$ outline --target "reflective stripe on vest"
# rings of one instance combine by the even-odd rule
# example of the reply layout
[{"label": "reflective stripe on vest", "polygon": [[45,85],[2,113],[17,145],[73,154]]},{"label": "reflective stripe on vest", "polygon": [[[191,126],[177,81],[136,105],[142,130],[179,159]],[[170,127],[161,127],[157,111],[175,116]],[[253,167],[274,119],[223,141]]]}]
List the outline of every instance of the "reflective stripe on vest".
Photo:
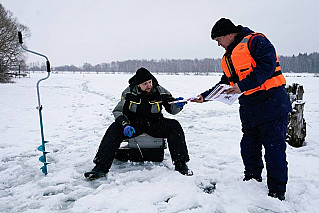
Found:
[{"label": "reflective stripe on vest", "polygon": [[[265,36],[259,33],[253,33],[243,38],[241,42],[236,46],[230,54],[225,53],[221,63],[222,68],[225,74],[228,78],[231,86],[240,81],[246,78],[253,70],[257,66],[255,61],[250,54],[249,46],[253,36]],[[257,91],[262,90],[267,90],[271,88],[280,86],[286,84],[286,81],[284,77],[281,72],[281,68],[279,64],[279,60],[277,54],[276,56],[277,60],[276,61],[277,63],[274,74],[261,85],[253,89],[244,92],[244,95],[249,95]]]}]

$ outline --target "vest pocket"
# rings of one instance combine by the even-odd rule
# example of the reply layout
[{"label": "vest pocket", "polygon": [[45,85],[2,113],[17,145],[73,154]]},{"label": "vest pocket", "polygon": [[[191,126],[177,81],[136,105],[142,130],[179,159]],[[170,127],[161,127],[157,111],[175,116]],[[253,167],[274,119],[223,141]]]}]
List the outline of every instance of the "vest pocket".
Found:
[{"label": "vest pocket", "polygon": [[237,71],[236,71],[239,77],[239,80],[241,80],[245,78],[246,78],[247,75],[249,75],[249,73],[253,70],[251,65],[250,63],[246,63],[242,65],[238,65],[237,67]]},{"label": "vest pocket", "polygon": [[250,61],[248,64],[246,61],[246,63],[239,65],[236,66],[237,70],[239,70],[239,72],[243,72],[247,71],[252,70],[252,67]]},{"label": "vest pocket", "polygon": [[135,113],[136,113],[137,109],[137,103],[136,103],[132,101],[130,101],[129,108],[129,110]]},{"label": "vest pocket", "polygon": [[151,109],[151,113],[157,113],[161,111],[160,107],[158,102],[154,102],[156,103],[152,103]]},{"label": "vest pocket", "polygon": [[246,71],[250,69],[248,68],[243,68],[245,69],[240,69],[240,72]]}]

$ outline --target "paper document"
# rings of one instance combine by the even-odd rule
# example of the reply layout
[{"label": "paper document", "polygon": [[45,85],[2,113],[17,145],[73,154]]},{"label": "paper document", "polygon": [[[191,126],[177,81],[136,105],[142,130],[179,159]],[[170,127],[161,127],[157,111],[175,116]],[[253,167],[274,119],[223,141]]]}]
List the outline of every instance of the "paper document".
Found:
[{"label": "paper document", "polygon": [[215,89],[204,99],[208,101],[212,101],[214,100],[222,102],[226,104],[231,105],[243,94],[227,94],[224,92],[232,86],[224,84],[220,84],[215,87]]}]

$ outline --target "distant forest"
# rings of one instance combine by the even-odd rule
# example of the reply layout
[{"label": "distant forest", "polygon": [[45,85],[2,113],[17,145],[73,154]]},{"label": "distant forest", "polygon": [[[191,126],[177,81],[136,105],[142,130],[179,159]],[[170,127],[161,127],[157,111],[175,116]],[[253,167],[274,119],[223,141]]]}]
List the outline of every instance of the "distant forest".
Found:
[{"label": "distant forest", "polygon": [[[212,59],[207,58],[203,59],[172,59],[150,60],[133,60],[119,61],[94,65],[88,63],[84,63],[83,66],[79,67],[72,65],[68,65],[52,67],[52,70],[56,72],[68,71],[75,72],[93,72],[98,73],[102,72],[115,73],[134,73],[139,67],[144,67],[155,73],[184,73],[186,74],[191,73],[200,74],[216,72],[222,72],[220,64],[221,59]],[[297,56],[279,56],[280,64],[282,68],[283,72],[292,73],[319,73],[319,53],[315,52],[308,55],[307,53],[301,53]],[[40,66],[39,62],[30,64],[24,69],[28,71],[46,71],[46,67],[43,62]]]}]

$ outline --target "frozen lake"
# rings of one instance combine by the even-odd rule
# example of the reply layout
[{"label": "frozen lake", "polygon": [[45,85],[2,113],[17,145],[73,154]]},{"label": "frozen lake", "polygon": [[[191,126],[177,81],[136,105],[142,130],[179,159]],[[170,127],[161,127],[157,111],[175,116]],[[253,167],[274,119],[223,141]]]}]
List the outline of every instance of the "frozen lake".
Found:
[{"label": "frozen lake", "polygon": [[[0,84],[0,154],[1,158],[0,171],[0,212],[101,212],[119,213],[130,212],[136,213],[165,212],[204,212],[317,212],[319,208],[319,94],[319,78],[309,74],[286,74],[287,84],[298,83],[304,85],[305,117],[307,124],[307,134],[305,146],[299,148],[287,147],[287,154],[289,174],[286,197],[286,201],[282,202],[267,196],[266,174],[263,170],[263,182],[259,184],[255,181],[243,182],[243,166],[240,154],[239,144],[241,137],[241,127],[238,111],[238,101],[230,106],[217,102],[209,102],[202,104],[188,103],[182,112],[174,116],[165,112],[164,116],[177,119],[181,124],[185,133],[191,160],[188,165],[195,172],[193,177],[182,176],[174,170],[168,150],[165,150],[165,160],[161,163],[136,163],[115,161],[107,177],[91,182],[84,179],[83,173],[93,167],[92,161],[101,139],[109,125],[114,121],[112,110],[120,99],[122,91],[128,86],[129,74],[52,74],[49,79],[40,84],[41,98],[45,137],[49,142],[46,147],[49,152],[48,157],[48,175],[44,176],[39,168],[43,165],[38,160],[42,153],[36,150],[41,143],[37,106],[36,83],[40,78],[45,77],[46,73],[31,73],[30,78],[13,79],[17,82],[13,84]],[[193,97],[219,82],[220,74],[206,76],[184,75],[155,75],[160,84],[171,92],[174,97]],[[216,189],[212,194],[203,192],[200,185],[209,186],[212,182],[217,182]]]}]

